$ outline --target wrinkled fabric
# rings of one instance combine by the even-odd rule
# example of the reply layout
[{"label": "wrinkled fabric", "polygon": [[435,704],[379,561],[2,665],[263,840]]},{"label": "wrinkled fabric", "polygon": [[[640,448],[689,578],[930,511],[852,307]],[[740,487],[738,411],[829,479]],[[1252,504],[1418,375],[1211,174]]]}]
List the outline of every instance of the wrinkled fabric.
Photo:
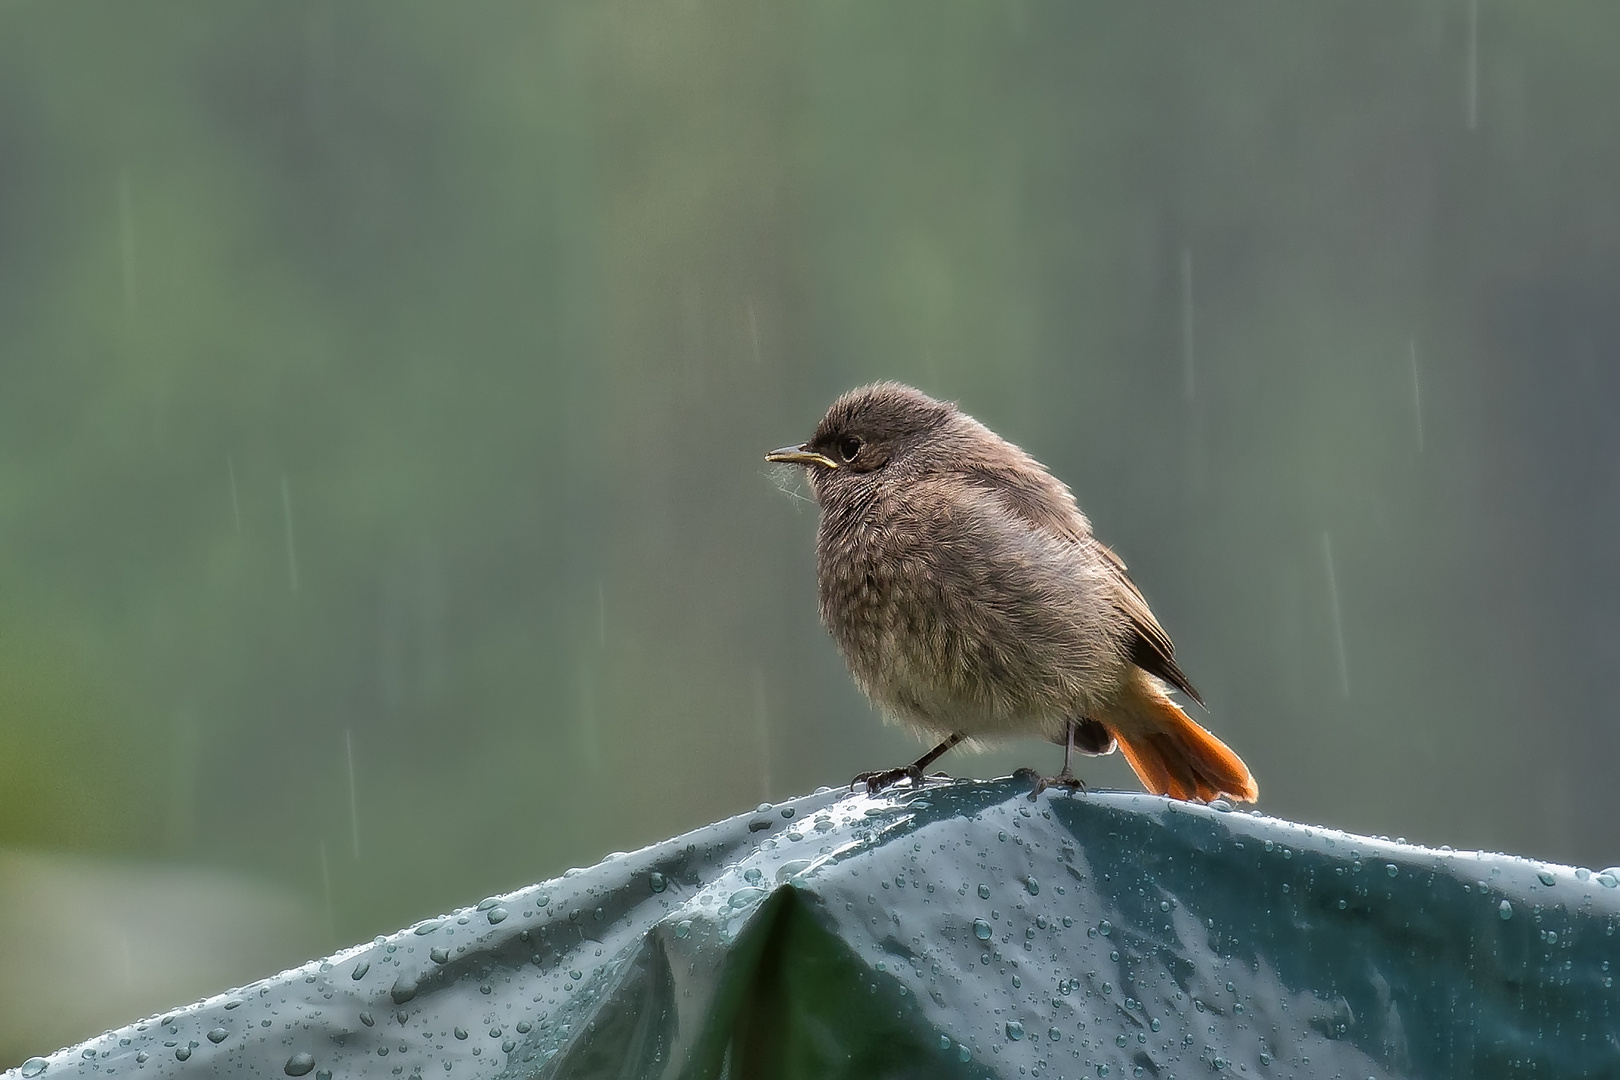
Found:
[{"label": "wrinkled fabric", "polygon": [[21,1076],[57,1078],[221,1076],[477,1080],[488,1077],[809,1078],[1348,1077],[1620,1077],[1620,890],[1613,875],[1497,855],[1439,851],[1145,795],[1048,791],[1032,801],[1025,779],[944,782],[872,796],[825,792],[768,807],[413,927],[394,935],[24,1064]]}]

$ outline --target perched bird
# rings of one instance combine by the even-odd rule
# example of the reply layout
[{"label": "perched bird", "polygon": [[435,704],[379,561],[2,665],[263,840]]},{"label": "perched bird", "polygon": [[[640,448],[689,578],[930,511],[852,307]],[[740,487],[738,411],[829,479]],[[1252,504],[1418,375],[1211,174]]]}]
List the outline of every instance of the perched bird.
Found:
[{"label": "perched bird", "polygon": [[852,390],[834,402],[807,443],[770,452],[766,460],[803,466],[820,506],[817,551],[819,612],[861,689],[889,718],[941,743],[912,765],[859,776],[874,791],[909,775],[915,783],[934,760],[956,745],[1038,734],[1066,747],[1062,773],[1039,783],[1080,787],[1069,766],[1073,750],[1097,756],[1119,748],[1148,791],[1180,798],[1256,800],[1259,788],[1241,759],[1170,700],[1169,687],[1204,703],[1176,662],[1173,646],[1118,556],[1096,539],[1070,491],[1033,458],[957,408],[902,384],[882,382]]}]

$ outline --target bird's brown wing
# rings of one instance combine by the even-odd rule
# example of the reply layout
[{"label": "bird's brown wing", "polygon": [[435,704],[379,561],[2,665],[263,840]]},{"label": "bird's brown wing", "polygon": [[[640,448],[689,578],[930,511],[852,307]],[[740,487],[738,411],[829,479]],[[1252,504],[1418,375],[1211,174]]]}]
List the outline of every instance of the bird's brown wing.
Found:
[{"label": "bird's brown wing", "polygon": [[1144,597],[1129,575],[1123,560],[1109,548],[1093,539],[1094,548],[1116,572],[1120,587],[1117,602],[1130,620],[1134,633],[1131,643],[1130,660],[1140,668],[1170,683],[1201,706],[1205,704],[1201,696],[1178,666],[1174,657],[1174,645],[1151,611]]},{"label": "bird's brown wing", "polygon": [[1088,524],[1065,486],[1037,467],[1033,469],[980,468],[977,474],[982,483],[994,490],[1013,513],[1034,527],[1073,542],[1091,545],[1115,573],[1117,582],[1116,603],[1131,623],[1133,633],[1129,645],[1129,661],[1176,687],[1203,707],[1204,700],[1175,662],[1173,643],[1156,618],[1118,555],[1092,537]]},{"label": "bird's brown wing", "polygon": [[1001,467],[985,464],[973,469],[973,479],[993,492],[1008,509],[1027,524],[1065,540],[1079,543],[1090,540],[1090,525],[1080,512],[1067,488],[1030,459]]}]

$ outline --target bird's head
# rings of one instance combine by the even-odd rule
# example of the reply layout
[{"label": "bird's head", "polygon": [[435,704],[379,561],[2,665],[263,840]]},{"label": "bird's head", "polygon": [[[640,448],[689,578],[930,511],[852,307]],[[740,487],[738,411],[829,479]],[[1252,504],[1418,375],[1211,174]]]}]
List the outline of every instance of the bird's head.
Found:
[{"label": "bird's head", "polygon": [[930,437],[959,415],[954,405],[934,399],[913,388],[895,382],[880,382],[849,391],[833,402],[810,440],[798,446],[783,447],[766,455],[768,461],[803,465],[820,502],[865,490],[896,465],[914,460]]}]

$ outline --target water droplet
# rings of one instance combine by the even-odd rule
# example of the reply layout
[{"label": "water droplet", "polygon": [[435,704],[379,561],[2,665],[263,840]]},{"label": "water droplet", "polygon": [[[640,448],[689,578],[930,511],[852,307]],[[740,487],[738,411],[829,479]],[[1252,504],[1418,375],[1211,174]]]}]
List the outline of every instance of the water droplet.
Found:
[{"label": "water droplet", "polygon": [[1225,799],[1218,798],[1209,803],[1209,808],[1218,812],[1229,812],[1233,809],[1233,805]]},{"label": "water droplet", "polygon": [[1040,891],[1040,886],[1038,880],[1032,876],[1026,880],[1026,888],[1030,895],[1038,895]]},{"label": "water droplet", "polygon": [[351,978],[356,981],[362,980],[369,971],[369,961],[360,961],[353,970],[351,974]]},{"label": "water droplet", "polygon": [[177,1061],[183,1062],[188,1060],[191,1055],[191,1050],[189,1046],[182,1046],[176,1048],[174,1055]]},{"label": "water droplet", "polygon": [[149,1059],[149,1053],[144,1050],[137,1052],[135,1060],[139,1064],[145,1064]]},{"label": "water droplet", "polygon": [[534,898],[535,905],[540,908],[546,908],[550,903],[550,898],[548,894],[543,893]]},{"label": "water droplet", "polygon": [[1505,899],[1500,902],[1499,909],[1500,917],[1504,920],[1508,920],[1512,918],[1513,912],[1512,906],[1508,900]]},{"label": "water droplet", "polygon": [[1273,851],[1275,846],[1274,841],[1267,839],[1263,842],[1263,847],[1265,851],[1269,852]]},{"label": "water droplet", "polygon": [[1005,1026],[1006,1037],[1010,1040],[1015,1041],[1022,1040],[1025,1034],[1023,1026],[1019,1021],[1008,1021]]},{"label": "water droplet", "polygon": [[332,1080],[333,1074],[331,1070],[318,1070],[315,1075],[317,1080]]},{"label": "water droplet", "polygon": [[207,1035],[208,1040],[216,1045],[224,1041],[228,1036],[228,1032],[222,1027],[217,1027],[210,1030]]},{"label": "water droplet", "polygon": [[743,908],[762,899],[767,895],[766,890],[754,887],[748,887],[735,891],[729,898],[728,902],[732,908]]},{"label": "water droplet", "polygon": [[454,1036],[459,1040],[466,1040],[469,1036],[469,1032],[464,1028],[459,1026],[454,1029]]},{"label": "water droplet", "polygon": [[676,938],[687,938],[690,934],[692,926],[691,920],[682,920],[676,926],[674,931]]},{"label": "water droplet", "polygon": [[359,1015],[359,1019],[365,1026],[370,1027],[374,1025],[375,1021],[371,1013],[363,1010]]},{"label": "water droplet", "polygon": [[488,910],[486,916],[488,921],[492,926],[503,921],[508,917],[509,913],[504,907],[497,906]]},{"label": "water droplet", "polygon": [[1097,1067],[1097,1072],[1099,1077],[1107,1077],[1110,1073],[1110,1066],[1106,1063],[1100,1063]]},{"label": "water droplet", "polygon": [[1337,903],[1338,910],[1346,910],[1348,906],[1346,899],[1340,899]]},{"label": "water droplet", "polygon": [[792,807],[783,807],[780,811],[780,816],[785,819],[792,819],[795,815],[795,809]]},{"label": "water droplet", "polygon": [[1021,987],[1021,977],[1015,974],[1012,978],[1012,985],[1015,989]]},{"label": "water droplet", "polygon": [[1128,1037],[1122,1033],[1115,1037],[1116,1046],[1123,1048],[1128,1045]]},{"label": "water droplet", "polygon": [[992,929],[988,922],[982,919],[975,919],[973,925],[974,934],[980,941],[987,941],[991,937]]},{"label": "water droplet", "polygon": [[978,887],[978,894],[981,899],[989,900],[991,893],[990,887],[986,884],[981,883]]},{"label": "water droplet", "polygon": [[762,871],[756,867],[751,867],[744,872],[743,878],[751,885],[759,885],[763,877]]},{"label": "water droplet", "polygon": [[20,1074],[27,1080],[31,1080],[45,1072],[48,1066],[48,1061],[40,1057],[31,1057],[24,1062],[20,1068]]},{"label": "water droplet", "polygon": [[1547,930],[1546,940],[1549,945],[1558,943],[1558,935],[1556,931]]},{"label": "water droplet", "polygon": [[952,1042],[948,1035],[940,1035],[940,1050],[946,1050],[950,1049]]},{"label": "water droplet", "polygon": [[1107,937],[1111,935],[1112,925],[1108,920],[1104,919],[1099,924],[1098,931],[1102,936]]},{"label": "water droplet", "polygon": [[969,1047],[965,1044],[958,1043],[958,1060],[965,1063],[971,1060],[971,1052]]},{"label": "water droplet", "polygon": [[417,926],[414,930],[414,934],[418,936],[424,936],[433,932],[439,928],[441,924],[439,921],[435,920]]},{"label": "water droplet", "polygon": [[799,859],[785,862],[778,867],[774,878],[778,883],[787,882],[811,867],[810,860]]},{"label": "water droplet", "polygon": [[403,1004],[414,998],[418,991],[418,983],[417,976],[413,973],[402,972],[397,978],[390,991],[391,997],[395,1004]]},{"label": "water droplet", "polygon": [[1397,877],[1399,873],[1399,867],[1395,864],[1391,863],[1386,865],[1386,872],[1389,877],[1393,878]]},{"label": "water droplet", "polygon": [[1151,1018],[1149,1024],[1152,1031],[1157,1032],[1161,1029],[1161,1021],[1157,1018]]},{"label": "water droplet", "polygon": [[1543,869],[1538,872],[1537,876],[1542,884],[1549,887],[1555,885],[1556,881],[1555,875],[1551,871]]},{"label": "water droplet", "polygon": [[661,893],[666,890],[668,884],[665,875],[654,870],[649,876],[649,885],[652,892],[657,893]]},{"label": "water droplet", "polygon": [[483,900],[476,906],[476,910],[480,912],[486,911],[496,906],[500,901],[494,897],[488,897]]},{"label": "water droplet", "polygon": [[449,958],[448,950],[442,947],[435,947],[430,950],[430,959],[437,964],[443,964],[447,962]]},{"label": "water droplet", "polygon": [[309,1052],[298,1052],[291,1056],[287,1061],[284,1067],[285,1074],[292,1077],[304,1076],[314,1069],[314,1058]]}]

